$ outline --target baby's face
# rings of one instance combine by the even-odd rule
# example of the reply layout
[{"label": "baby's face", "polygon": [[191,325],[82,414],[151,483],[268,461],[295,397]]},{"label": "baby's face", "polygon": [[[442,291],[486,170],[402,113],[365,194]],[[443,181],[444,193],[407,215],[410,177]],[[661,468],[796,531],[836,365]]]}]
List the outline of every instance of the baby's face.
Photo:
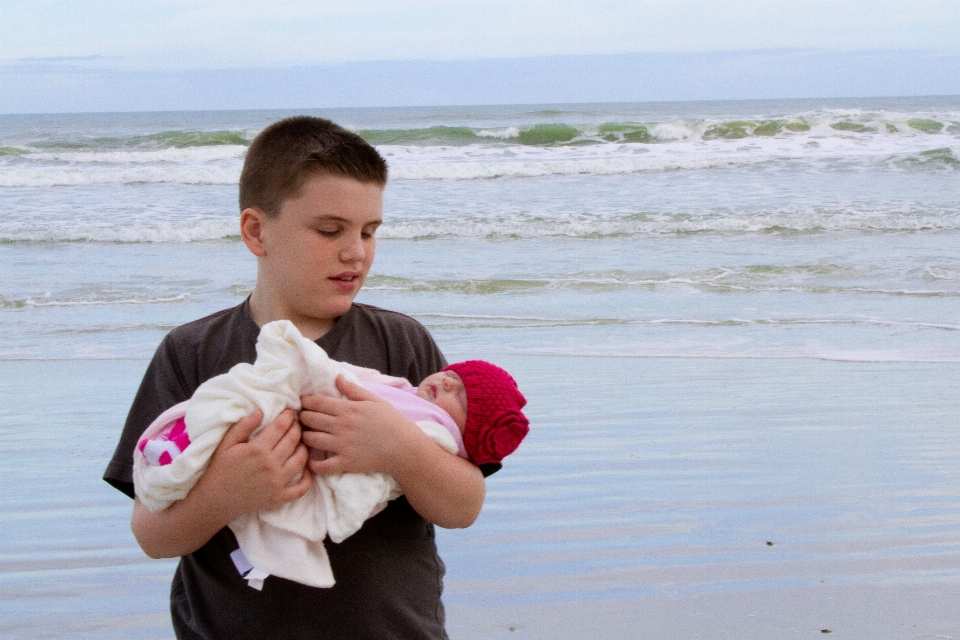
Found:
[{"label": "baby's face", "polygon": [[450,414],[462,433],[465,427],[467,406],[467,399],[464,385],[459,375],[452,371],[441,371],[425,378],[418,387],[416,395],[434,404]]}]

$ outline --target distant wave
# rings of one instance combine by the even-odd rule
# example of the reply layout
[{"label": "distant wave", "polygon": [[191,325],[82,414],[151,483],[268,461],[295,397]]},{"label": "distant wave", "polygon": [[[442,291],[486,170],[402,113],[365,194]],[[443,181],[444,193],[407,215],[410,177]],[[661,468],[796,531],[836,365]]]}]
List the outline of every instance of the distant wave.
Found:
[{"label": "distant wave", "polygon": [[[817,209],[763,213],[649,214],[645,213],[577,214],[550,216],[517,212],[508,214],[460,214],[455,217],[424,216],[411,219],[402,213],[389,215],[377,235],[380,240],[426,240],[450,238],[513,240],[536,238],[575,238],[590,239],[695,234],[722,234],[726,235],[765,234],[878,233],[960,231],[960,207],[940,210],[878,212],[872,211]],[[145,243],[184,243],[238,239],[237,219],[231,217],[150,223],[122,220],[115,225],[82,223],[64,224],[58,220],[46,224],[0,223],[0,244],[60,242]],[[955,271],[942,270],[929,273],[932,280],[954,280],[958,277]]]},{"label": "distant wave", "polygon": [[[434,125],[422,127],[387,128],[359,128],[355,131],[373,145],[428,146],[503,145],[550,146],[574,146],[596,144],[654,144],[685,139],[708,140],[738,140],[756,138],[811,136],[930,136],[956,139],[960,134],[960,111],[909,113],[864,111],[860,109],[825,109],[819,110],[735,118],[689,118],[662,121],[618,120],[587,124],[569,120],[565,122],[548,121],[520,124],[505,122],[499,125]],[[24,134],[14,141],[9,140],[0,147],[0,156],[67,151],[83,152],[136,151],[214,147],[247,147],[259,131],[250,129],[222,130],[168,129],[154,132],[135,132],[102,136],[69,132]],[[545,118],[574,116],[557,111],[542,111],[534,114]]]},{"label": "distant wave", "polygon": [[374,145],[430,146],[443,145],[459,146],[482,143],[516,144],[538,146],[641,143],[653,144],[685,139],[714,140],[739,140],[748,138],[793,137],[800,135],[834,136],[860,134],[901,135],[943,134],[949,137],[960,136],[960,114],[952,113],[945,116],[913,116],[909,114],[865,114],[858,111],[833,110],[765,118],[726,120],[706,119],[659,122],[641,122],[619,121],[590,125],[570,123],[542,123],[533,125],[496,127],[436,126],[421,128],[358,130],[359,134]]},{"label": "distant wave", "polygon": [[[555,293],[616,294],[637,291],[663,292],[690,290],[714,293],[762,294],[785,293],[808,295],[842,295],[849,299],[860,296],[960,299],[960,288],[956,284],[932,282],[924,278],[924,273],[901,273],[892,265],[888,270],[869,273],[836,265],[756,265],[730,268],[722,267],[684,272],[580,272],[542,277],[433,279],[380,275],[371,275],[364,286],[367,292],[451,294],[467,296],[548,295]],[[659,319],[522,317],[494,315],[468,316],[426,313],[425,317],[443,318],[446,323],[465,323],[471,327],[498,326],[638,325],[743,326],[778,325],[882,325],[960,331],[960,324],[833,316],[813,318],[794,317],[703,319],[666,318]],[[207,284],[175,284],[146,289],[142,287],[88,287],[67,292],[9,296],[0,295],[0,309],[132,305],[176,304],[187,301],[196,287],[207,288]],[[253,283],[229,285],[218,290],[231,297],[241,297],[249,294]],[[884,286],[878,283],[894,281],[899,284]]]},{"label": "distant wave", "polygon": [[98,166],[92,162],[85,166],[28,166],[0,171],[0,187],[15,188],[38,187],[75,186],[106,184],[160,184],[165,183],[199,185],[236,185],[240,174],[240,165],[226,167],[216,166],[170,166],[157,161],[154,165],[136,160],[116,166]]},{"label": "distant wave", "polygon": [[[851,157],[840,153],[803,156],[783,153],[745,153],[739,156],[710,155],[702,150],[686,155],[639,155],[612,154],[604,156],[584,153],[578,156],[511,158],[405,158],[387,154],[392,180],[472,180],[587,175],[608,175],[733,169],[738,167],[789,166],[802,171],[805,163],[812,170],[852,169],[876,167],[898,170],[943,171],[960,169],[959,154],[948,146],[909,153],[893,153],[883,150]],[[237,185],[243,159],[238,157],[227,162],[198,160],[180,163],[161,159],[165,152],[154,152],[150,158],[144,154],[111,163],[103,158],[57,159],[49,163],[0,168],[0,188],[19,188],[124,184]]]},{"label": "distant wave", "polygon": [[431,327],[458,328],[523,328],[573,326],[677,326],[700,327],[775,326],[825,325],[840,326],[882,326],[951,331],[960,331],[960,324],[930,323],[868,318],[833,317],[829,318],[729,318],[721,319],[665,318],[634,319],[601,317],[559,318],[456,314],[423,313],[416,317]]},{"label": "distant wave", "polygon": [[372,145],[420,145],[425,146],[448,145],[465,145],[477,142],[479,137],[478,130],[469,127],[439,126],[405,129],[366,129],[358,130],[357,133]]},{"label": "distant wave", "polygon": [[147,165],[151,164],[168,165],[172,164],[183,165],[197,165],[218,162],[233,164],[243,160],[245,149],[236,147],[194,147],[190,148],[176,148],[141,150],[120,149],[87,151],[69,150],[56,150],[31,153],[29,160],[36,163],[59,163],[79,167],[88,165],[92,168],[103,166],[123,167],[127,165]]},{"label": "distant wave", "polygon": [[131,138],[127,143],[128,145],[137,146],[154,144],[159,147],[187,148],[192,147],[215,146],[233,145],[238,146],[247,146],[252,140],[251,132],[245,131],[165,131],[157,133]]},{"label": "distant wave", "polygon": [[[210,281],[201,281],[188,284],[172,283],[152,287],[136,286],[125,288],[113,286],[103,287],[94,285],[55,293],[51,292],[39,295],[0,296],[0,309],[14,310],[36,308],[163,305],[174,305],[191,301],[195,294],[210,295]],[[81,323],[77,325],[64,325],[52,333],[108,333],[144,329],[169,329],[173,326],[138,323],[130,324],[121,323],[104,325],[93,325]],[[218,287],[217,292],[233,299],[241,299],[252,292],[253,282],[249,284],[240,284]]]},{"label": "distant wave", "polygon": [[[582,290],[595,293],[634,290],[652,291],[687,288],[708,292],[771,293],[833,294],[920,297],[960,297],[960,289],[926,280],[922,274],[898,274],[894,267],[885,273],[866,274],[837,265],[757,265],[742,267],[720,268],[679,273],[584,272],[540,278],[440,279],[409,278],[379,275],[370,276],[364,288],[370,291],[390,291],[410,293],[452,293],[468,295],[525,294],[549,291]],[[873,282],[905,275],[910,282],[921,281],[911,286],[883,286],[862,284],[865,278]],[[750,320],[748,324],[762,324],[766,322]],[[775,319],[774,324],[785,321]]]},{"label": "distant wave", "polygon": [[377,234],[381,239],[475,238],[510,239],[549,237],[591,238],[714,233],[728,234],[866,232],[939,231],[960,231],[960,208],[938,211],[912,212],[871,212],[840,210],[808,210],[765,213],[719,214],[654,214],[632,213],[601,215],[571,215],[557,218],[520,213],[510,215],[462,216],[456,218],[390,219]]},{"label": "distant wave", "polygon": [[906,364],[960,364],[960,354],[939,352],[928,350],[912,351],[908,349],[850,349],[823,347],[818,349],[800,348],[766,347],[758,346],[751,349],[740,348],[731,350],[718,345],[705,344],[693,346],[666,345],[647,345],[633,349],[620,345],[606,349],[574,346],[566,349],[512,348],[511,353],[544,357],[607,358],[624,359],[685,359],[708,360],[817,360],[869,364],[901,363]]},{"label": "distant wave", "polygon": [[[943,115],[915,114],[872,114],[839,110],[739,120],[680,120],[665,122],[608,122],[596,125],[545,123],[526,126],[473,127],[440,125],[421,128],[359,130],[387,157],[393,180],[466,180],[590,174],[601,175],[673,171],[693,171],[770,165],[815,169],[878,167],[896,170],[951,171],[960,169],[960,113]],[[252,131],[163,131],[122,137],[6,140],[0,148],[0,187],[40,187],[100,184],[236,184]]]},{"label": "distant wave", "polygon": [[728,158],[608,157],[562,158],[493,159],[487,162],[479,161],[439,162],[427,160],[420,162],[410,162],[405,160],[391,166],[391,177],[400,180],[435,180],[439,179],[468,180],[502,178],[521,178],[572,175],[608,175],[685,170],[700,170],[725,167],[757,165],[766,162],[767,158],[752,157],[733,160]]},{"label": "distant wave", "polygon": [[953,280],[960,281],[960,270],[956,269],[951,269],[939,267],[930,267],[926,270],[926,274],[930,277],[936,280]]},{"label": "distant wave", "polygon": [[166,130],[147,134],[140,133],[123,136],[108,136],[74,135],[59,138],[53,137],[45,137],[34,140],[24,140],[24,146],[36,152],[75,151],[87,152],[94,151],[180,149],[199,147],[232,146],[247,147],[257,132],[248,130],[236,131]]},{"label": "distant wave", "polygon": [[0,295],[0,309],[18,309],[36,307],[74,307],[112,305],[149,305],[185,302],[189,296],[185,293],[168,295],[164,296],[132,296],[129,292],[108,291],[92,291],[80,297],[69,298],[48,296],[29,296],[17,299],[11,299]]},{"label": "distant wave", "polygon": [[234,219],[228,220],[204,220],[185,223],[164,223],[152,225],[136,225],[113,227],[78,224],[70,225],[59,224],[45,227],[17,227],[11,228],[0,225],[0,244],[63,242],[140,243],[181,243],[222,240],[238,238],[238,222]]}]

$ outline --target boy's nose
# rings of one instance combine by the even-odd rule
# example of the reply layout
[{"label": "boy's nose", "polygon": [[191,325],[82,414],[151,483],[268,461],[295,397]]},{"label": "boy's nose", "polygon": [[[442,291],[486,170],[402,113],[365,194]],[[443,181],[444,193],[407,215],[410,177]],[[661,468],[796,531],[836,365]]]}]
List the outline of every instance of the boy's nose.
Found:
[{"label": "boy's nose", "polygon": [[344,262],[359,262],[363,260],[365,256],[365,250],[361,237],[356,237],[348,240],[340,249],[340,259]]}]

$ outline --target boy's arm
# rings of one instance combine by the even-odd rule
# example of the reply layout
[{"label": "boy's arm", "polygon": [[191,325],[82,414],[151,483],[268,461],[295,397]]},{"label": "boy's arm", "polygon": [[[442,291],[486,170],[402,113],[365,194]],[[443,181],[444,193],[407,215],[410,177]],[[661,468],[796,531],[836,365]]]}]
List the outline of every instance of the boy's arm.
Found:
[{"label": "boy's arm", "polygon": [[[199,549],[227,524],[244,513],[270,508],[301,497],[310,487],[311,475],[305,467],[308,453],[301,441],[301,430],[293,410],[286,410],[249,442],[250,434],[259,426],[262,416],[259,411],[240,421],[229,430],[212,456],[207,470],[186,497],[160,512],[151,512],[139,500],[135,501],[130,528],[144,552],[154,558],[183,556]],[[299,473],[303,476],[293,483]]]},{"label": "boy's arm", "polygon": [[387,402],[338,376],[337,386],[347,399],[313,396],[302,397],[301,422],[304,426],[303,439],[307,446],[334,454],[324,460],[311,460],[308,465],[315,474],[325,475],[349,472],[384,472],[395,479],[411,505],[426,520],[445,528],[460,528],[470,526],[479,515],[485,496],[485,484],[481,471],[470,462],[446,452],[409,419]]}]

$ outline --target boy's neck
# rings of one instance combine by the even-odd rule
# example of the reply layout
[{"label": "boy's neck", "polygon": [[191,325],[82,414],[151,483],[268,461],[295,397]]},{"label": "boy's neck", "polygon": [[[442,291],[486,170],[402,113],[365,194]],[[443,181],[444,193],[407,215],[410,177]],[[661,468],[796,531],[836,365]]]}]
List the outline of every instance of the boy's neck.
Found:
[{"label": "boy's neck", "polygon": [[292,322],[304,337],[310,340],[316,340],[330,331],[336,323],[336,318],[319,318],[300,316],[282,308],[267,295],[262,294],[263,287],[255,287],[250,297],[249,305],[250,315],[259,328],[268,323],[277,320],[288,320]]}]

